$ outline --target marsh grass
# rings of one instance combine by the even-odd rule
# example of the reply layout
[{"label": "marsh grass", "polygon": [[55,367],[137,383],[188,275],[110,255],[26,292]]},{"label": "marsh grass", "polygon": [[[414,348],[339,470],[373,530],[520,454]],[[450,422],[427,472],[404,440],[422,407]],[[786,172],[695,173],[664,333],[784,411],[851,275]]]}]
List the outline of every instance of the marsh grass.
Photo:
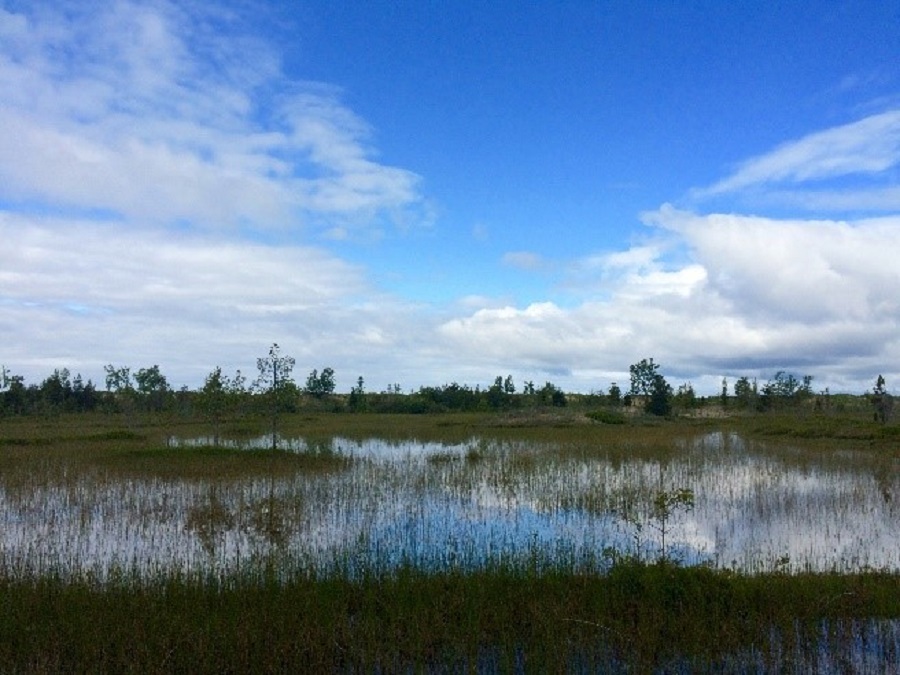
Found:
[{"label": "marsh grass", "polygon": [[258,449],[240,449],[209,445],[199,445],[187,448],[170,446],[142,447],[122,450],[97,459],[97,465],[119,475],[138,475],[185,479],[199,479],[213,475],[219,480],[264,475],[281,475],[299,472],[337,471],[347,466],[351,459],[340,455],[317,453],[297,453],[284,450]]},{"label": "marsh grass", "polygon": [[727,426],[754,436],[816,441],[823,450],[837,446],[858,448],[867,447],[895,453],[899,450],[896,442],[900,437],[900,422],[895,421],[885,424],[875,421],[870,410],[855,410],[848,412],[829,412],[818,414],[805,414],[778,412],[753,415],[736,416],[724,422]]},{"label": "marsh grass", "polygon": [[[761,563],[754,549],[741,564],[683,567],[674,563],[687,548],[655,551],[648,542],[631,555],[603,556],[601,541],[537,539],[534,523],[549,520],[581,536],[593,521],[624,512],[637,523],[652,518],[654,494],[682,488],[695,490],[697,513],[739,512],[751,525],[723,519],[719,535],[726,544],[766,529],[785,505],[799,510],[795,522],[831,513],[815,536],[839,535],[849,551],[891,532],[899,490],[894,432],[856,416],[813,433],[815,422],[779,415],[717,420],[594,422],[582,415],[549,413],[538,419],[512,415],[336,415],[304,413],[283,418],[280,433],[304,437],[310,453],[207,445],[175,446],[168,439],[204,437],[209,425],[190,418],[131,422],[101,415],[0,420],[0,496],[18,505],[12,526],[22,535],[75,511],[74,531],[96,539],[99,527],[133,516],[136,522],[120,535],[130,543],[148,522],[161,528],[152,545],[101,570],[65,566],[81,553],[26,546],[21,557],[0,545],[0,672],[432,672],[465,671],[510,672],[813,672],[892,671],[900,665],[900,582],[897,571],[866,572],[867,557],[836,563],[840,573],[802,572],[823,562],[777,550]],[[337,436],[356,449],[374,437],[387,444],[435,443],[428,456],[389,461],[335,450]],[[149,564],[143,557],[169,545],[182,528],[199,541],[186,565]],[[845,517],[857,508],[883,517],[880,533],[854,532]],[[245,419],[227,435],[247,442],[265,431],[265,420]],[[676,522],[680,544],[693,541],[689,522]],[[495,539],[492,518],[517,532]],[[799,479],[805,495],[785,489]],[[483,532],[494,552],[482,555]],[[43,498],[59,504],[44,512]]]},{"label": "marsh grass", "polygon": [[[9,482],[23,470],[31,473],[35,465],[56,464],[64,468],[70,479],[86,472],[104,471],[112,475],[149,476],[195,479],[210,478],[220,479],[273,473],[282,475],[295,472],[339,470],[347,465],[348,458],[328,453],[297,453],[278,450],[217,447],[211,444],[174,447],[168,442],[173,430],[185,436],[200,436],[207,431],[206,426],[193,420],[178,420],[124,428],[116,416],[82,414],[63,416],[49,423],[29,417],[3,419],[0,428],[0,482]],[[253,437],[265,428],[261,421],[244,423],[236,433],[236,437]],[[30,480],[39,480],[39,475],[33,475]]]},{"label": "marsh grass", "polygon": [[628,563],[603,576],[502,566],[471,573],[452,572],[429,574],[409,567],[352,581],[340,577],[283,579],[270,570],[211,583],[197,578],[130,579],[126,575],[102,588],[85,581],[71,583],[52,578],[0,580],[0,672],[445,672],[449,670],[500,672],[602,672],[615,671],[714,672],[762,662],[766,671],[819,670],[824,662],[851,658],[861,639],[870,640],[869,653],[855,656],[879,661],[885,673],[899,664],[897,618],[900,614],[897,576],[879,574],[746,577],[702,568],[680,568],[673,565]]},{"label": "marsh grass", "polygon": [[[559,542],[585,552],[614,548],[653,559],[661,542],[652,529],[652,502],[660,491],[692,489],[697,496],[696,517],[678,519],[674,551],[684,562],[712,561],[719,566],[758,572],[775,569],[786,555],[791,570],[824,569],[855,571],[867,566],[896,568],[898,563],[893,524],[900,501],[896,451],[867,442],[832,445],[833,439],[791,439],[790,444],[761,442],[741,428],[748,420],[717,421],[693,420],[655,424],[604,425],[557,415],[549,424],[518,425],[522,415],[345,415],[305,413],[286,417],[281,429],[286,439],[302,432],[303,442],[280,450],[252,449],[253,437],[244,434],[231,445],[202,443],[208,425],[190,419],[125,428],[107,416],[73,416],[44,426],[31,419],[4,419],[0,439],[0,484],[13,508],[14,541],[21,556],[50,555],[76,561],[83,547],[108,559],[119,538],[151,539],[156,549],[170,547],[172,560],[198,543],[179,534],[179,522],[198,538],[204,552],[215,560],[244,556],[247,546],[259,554],[259,544],[287,545],[328,561],[348,551],[365,558],[370,550],[389,552],[390,564],[417,559],[430,568],[462,563],[477,566],[523,554],[535,532],[541,532],[539,544],[553,549]],[[30,530],[45,521],[58,524],[35,543],[27,542]],[[253,514],[266,507],[273,522],[263,525]],[[373,437],[388,454],[368,456]],[[303,510],[270,508],[265,505],[303,504]],[[769,416],[767,424],[784,425],[784,417]],[[172,443],[178,437],[202,440],[187,444]],[[253,419],[240,421],[243,429],[253,430]],[[497,422],[507,417],[517,420],[516,426]],[[558,426],[559,419],[573,419],[571,426]],[[204,564],[191,552],[191,566]],[[293,514],[282,524],[277,514]]]}]

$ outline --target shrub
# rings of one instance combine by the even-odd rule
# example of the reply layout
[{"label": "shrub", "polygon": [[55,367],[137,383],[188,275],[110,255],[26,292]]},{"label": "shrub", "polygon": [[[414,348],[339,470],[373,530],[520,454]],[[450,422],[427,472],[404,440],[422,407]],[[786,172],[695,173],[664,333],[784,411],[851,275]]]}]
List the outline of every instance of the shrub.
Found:
[{"label": "shrub", "polygon": [[619,412],[602,409],[587,413],[587,416],[594,421],[605,424],[622,424],[626,423],[626,419],[625,415]]}]

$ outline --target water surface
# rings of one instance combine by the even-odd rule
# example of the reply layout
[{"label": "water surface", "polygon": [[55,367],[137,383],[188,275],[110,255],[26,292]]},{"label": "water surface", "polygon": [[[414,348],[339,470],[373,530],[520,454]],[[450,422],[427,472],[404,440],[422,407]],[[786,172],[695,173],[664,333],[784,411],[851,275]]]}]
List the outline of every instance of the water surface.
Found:
[{"label": "water surface", "polygon": [[[690,564],[703,563],[751,572],[776,568],[853,571],[869,568],[900,570],[900,524],[896,503],[900,490],[896,462],[880,460],[863,453],[823,453],[747,441],[736,434],[713,433],[679,441],[663,456],[592,447],[473,439],[457,444],[333,439],[279,439],[279,447],[293,452],[343,455],[351,459],[334,470],[236,478],[175,479],[92,472],[71,477],[51,469],[24,485],[0,483],[0,555],[5,566],[36,571],[105,575],[118,567],[150,574],[174,571],[222,573],[276,555],[290,557],[298,567],[317,570],[383,568],[405,563],[431,568],[477,567],[500,562],[561,561],[571,566],[599,564],[614,552],[654,558],[664,554]],[[663,523],[649,512],[657,491],[689,487],[697,497],[694,510],[677,511]],[[269,447],[270,437],[230,444],[236,447]],[[171,439],[170,444],[209,444],[210,439]]]}]

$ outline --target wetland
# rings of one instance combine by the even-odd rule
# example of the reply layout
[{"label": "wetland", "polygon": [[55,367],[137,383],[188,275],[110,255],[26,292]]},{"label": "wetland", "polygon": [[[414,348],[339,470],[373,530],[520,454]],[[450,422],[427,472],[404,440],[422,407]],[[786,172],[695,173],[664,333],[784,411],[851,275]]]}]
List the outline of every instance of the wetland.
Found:
[{"label": "wetland", "polygon": [[[834,423],[791,419],[631,421],[613,425],[594,423],[575,413],[549,419],[492,414],[358,415],[321,413],[285,416],[274,445],[263,420],[250,420],[213,438],[200,420],[159,419],[125,425],[117,415],[78,415],[44,420],[4,418],[0,444],[0,573],[8,603],[0,629],[10,640],[42,616],[52,625],[81,608],[71,640],[111,667],[119,663],[92,626],[115,623],[137,611],[158,627],[139,627],[170,647],[179,635],[159,622],[183,623],[184,634],[227,643],[231,658],[247,658],[258,646],[237,655],[235,619],[280,634],[285,643],[255,655],[265,671],[274,652],[318,659],[332,671],[429,670],[530,671],[529,662],[567,671],[732,669],[764,672],[786,663],[813,663],[840,673],[841,658],[864,664],[896,665],[900,648],[900,518],[900,456],[889,432],[857,422],[838,426],[858,433],[809,433]],[[0,666],[39,671],[41,654],[72,666],[71,644],[58,635],[33,642],[40,650],[0,648]],[[691,498],[660,512],[657,498],[680,492]],[[136,661],[151,670],[168,669],[152,652]],[[196,663],[213,670],[222,665],[212,651]],[[194,605],[162,602],[173,595]]]}]

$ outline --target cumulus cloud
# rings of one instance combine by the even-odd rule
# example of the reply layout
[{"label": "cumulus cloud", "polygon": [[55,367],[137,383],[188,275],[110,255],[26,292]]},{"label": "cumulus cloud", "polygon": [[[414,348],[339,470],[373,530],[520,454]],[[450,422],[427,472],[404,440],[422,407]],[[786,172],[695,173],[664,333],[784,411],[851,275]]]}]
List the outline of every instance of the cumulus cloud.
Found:
[{"label": "cumulus cloud", "polygon": [[896,365],[900,357],[900,268],[895,264],[900,257],[900,199],[889,172],[900,160],[900,112],[892,109],[849,124],[817,132],[746,161],[736,171],[710,187],[694,191],[694,197],[749,196],[759,205],[779,204],[828,212],[882,212],[878,217],[848,219],[791,217],[680,210],[668,205],[642,215],[652,240],[623,250],[592,254],[571,262],[567,278],[570,288],[581,289],[581,300],[572,306],[543,302],[522,308],[485,306],[441,325],[440,333],[456,349],[487,361],[517,358],[532,368],[567,364],[574,380],[627,378],[627,365],[649,355],[670,368],[670,375],[691,379],[713,391],[723,375],[751,374],[765,379],[781,368],[813,374],[824,388],[865,391],[880,371],[900,378]]},{"label": "cumulus cloud", "polygon": [[439,333],[455,348],[487,363],[507,360],[547,371],[566,363],[574,380],[627,378],[627,365],[650,355],[669,368],[669,375],[714,387],[723,375],[757,373],[764,379],[780,369],[794,369],[824,378],[822,386],[863,390],[874,373],[891,367],[900,355],[896,336],[900,333],[900,303],[896,298],[900,272],[893,262],[900,256],[900,216],[850,222],[789,220],[721,214],[695,214],[666,205],[643,218],[649,226],[675,236],[686,252],[686,260],[669,261],[664,248],[637,246],[632,250],[597,256],[573,263],[582,279],[588,269],[604,282],[605,296],[570,307],[544,302],[524,307],[484,307],[468,315],[444,322]]},{"label": "cumulus cloud", "polygon": [[897,316],[900,306],[894,293],[900,280],[900,272],[894,263],[900,250],[900,217],[894,216],[852,222],[824,220],[790,220],[722,214],[698,215],[666,207],[644,217],[648,223],[677,232],[708,272],[711,287],[743,314],[753,317],[802,321],[811,325],[826,320],[872,321],[881,316]]}]

